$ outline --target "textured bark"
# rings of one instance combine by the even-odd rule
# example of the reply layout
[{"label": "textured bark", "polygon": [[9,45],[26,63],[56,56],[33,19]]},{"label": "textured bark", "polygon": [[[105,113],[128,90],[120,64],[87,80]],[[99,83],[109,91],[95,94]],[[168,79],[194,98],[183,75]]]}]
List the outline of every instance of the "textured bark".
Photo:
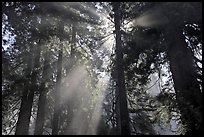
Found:
[{"label": "textured bark", "polygon": [[[34,57],[35,57],[34,62],[34,67],[31,75],[28,75],[30,79],[26,84],[25,87],[25,91],[24,89],[23,94],[19,115],[17,123],[16,130],[15,134],[18,135],[28,135],[30,119],[31,115],[33,100],[34,96],[34,92],[37,88],[36,82],[37,78],[37,70],[39,65],[40,53],[41,49],[41,45],[38,45],[40,46],[35,48]],[[28,63],[28,72],[30,72],[31,68],[32,68],[30,63]],[[28,62],[31,62],[29,59]],[[32,54],[32,51],[31,52]]]},{"label": "textured bark", "polygon": [[117,87],[116,91],[118,95],[119,106],[120,116],[120,123],[121,135],[129,135],[130,133],[129,120],[129,116],[127,106],[127,96],[125,90],[125,80],[124,76],[123,61],[123,57],[122,44],[121,39],[120,22],[121,21],[120,14],[120,3],[118,2],[113,2],[114,16],[115,27],[116,37],[116,61],[117,77],[116,84],[117,82]]},{"label": "textured bark", "polygon": [[176,99],[180,110],[182,122],[187,126],[187,130],[186,134],[201,134],[202,126],[202,94],[196,77],[196,73],[193,60],[193,55],[189,48],[187,48],[187,43],[185,42],[185,38],[182,32],[182,30],[178,25],[177,27],[168,29],[166,32],[166,37],[168,44],[167,55],[170,62],[170,69],[172,73],[176,95]]},{"label": "textured bark", "polygon": [[59,129],[59,119],[61,107],[60,104],[60,96],[61,86],[62,70],[62,60],[63,48],[62,37],[64,29],[64,25],[61,21],[61,23],[59,27],[60,41],[61,42],[59,46],[59,52],[58,56],[59,55],[58,59],[57,72],[56,87],[54,95],[55,95],[54,100],[55,104],[54,102],[54,113],[53,117],[52,130],[52,135],[58,135]]},{"label": "textured bark", "polygon": [[48,50],[45,54],[45,58],[43,70],[42,79],[43,81],[39,89],[40,95],[39,97],[38,108],[36,121],[35,130],[34,134],[37,135],[41,135],[43,134],[43,130],[45,114],[46,98],[46,92],[47,92],[46,90],[45,83],[48,82],[48,76],[47,78],[49,71],[50,70],[48,70],[50,66],[49,65],[49,52]]}]

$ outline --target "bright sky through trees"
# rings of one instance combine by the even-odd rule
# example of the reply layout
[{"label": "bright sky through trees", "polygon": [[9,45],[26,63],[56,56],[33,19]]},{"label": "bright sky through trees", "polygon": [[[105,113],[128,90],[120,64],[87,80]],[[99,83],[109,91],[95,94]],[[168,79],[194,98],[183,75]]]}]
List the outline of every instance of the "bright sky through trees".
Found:
[{"label": "bright sky through trees", "polygon": [[202,5],[198,2],[2,2],[2,135],[9,135],[104,135],[123,135],[127,134],[136,135],[196,135],[202,132],[202,63]]}]

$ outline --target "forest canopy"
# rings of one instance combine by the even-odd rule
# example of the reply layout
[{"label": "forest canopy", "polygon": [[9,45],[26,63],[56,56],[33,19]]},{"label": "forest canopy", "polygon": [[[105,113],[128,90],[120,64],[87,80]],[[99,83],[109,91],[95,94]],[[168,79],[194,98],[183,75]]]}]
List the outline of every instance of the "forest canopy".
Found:
[{"label": "forest canopy", "polygon": [[197,2],[2,2],[2,135],[201,135],[203,126],[202,119],[202,2]]}]

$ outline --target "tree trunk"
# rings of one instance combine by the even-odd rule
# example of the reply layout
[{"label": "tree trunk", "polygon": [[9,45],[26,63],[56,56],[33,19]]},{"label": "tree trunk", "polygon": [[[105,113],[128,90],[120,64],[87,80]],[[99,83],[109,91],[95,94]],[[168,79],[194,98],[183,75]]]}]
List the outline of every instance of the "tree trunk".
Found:
[{"label": "tree trunk", "polygon": [[74,63],[76,63],[75,49],[76,47],[76,24],[72,24],[72,29],[71,44],[71,48],[70,53],[69,64],[68,62],[65,68],[66,70],[66,75],[67,77],[70,70],[74,65]]},{"label": "tree trunk", "polygon": [[29,88],[29,82],[27,82],[25,86],[25,88],[23,92],[23,96],[21,100],[21,105],[18,119],[16,129],[15,135],[28,135],[29,126],[31,113],[30,105],[29,105],[30,103],[32,107],[32,105],[31,101],[32,101],[34,95],[32,94],[34,93],[30,93]]},{"label": "tree trunk", "polygon": [[130,133],[129,120],[129,116],[127,106],[127,96],[125,90],[125,80],[124,76],[123,61],[123,55],[121,38],[120,23],[121,19],[120,12],[120,3],[118,2],[113,2],[114,18],[115,25],[116,39],[116,60],[117,78],[116,82],[117,84],[117,88],[116,88],[118,95],[119,103],[120,119],[120,123],[121,135],[129,135]]},{"label": "tree trunk", "polygon": [[168,29],[166,32],[166,37],[168,44],[167,55],[170,62],[170,69],[172,73],[174,83],[174,87],[176,94],[176,98],[181,115],[181,117],[183,124],[187,126],[187,130],[186,134],[201,134],[202,126],[202,94],[196,77],[196,73],[193,60],[193,55],[189,48],[187,47],[187,43],[185,42],[185,38],[180,27],[176,26],[178,27]]},{"label": "tree trunk", "polygon": [[48,82],[49,77],[47,77],[49,72],[49,70],[48,70],[50,66],[49,65],[49,52],[48,50],[45,54],[45,58],[43,70],[42,79],[42,83],[39,90],[40,93],[38,105],[38,109],[36,121],[35,130],[34,134],[37,135],[42,135],[43,133],[44,120],[45,114],[46,98],[46,94],[47,90],[45,86],[45,83]]},{"label": "tree trunk", "polygon": [[57,135],[59,130],[59,119],[61,106],[60,105],[60,97],[61,85],[62,69],[62,62],[63,48],[62,37],[64,29],[64,25],[61,20],[61,24],[59,24],[59,34],[61,34],[60,37],[60,42],[61,42],[59,46],[59,52],[57,72],[56,87],[54,95],[55,95],[54,104],[54,113],[53,117],[52,130],[52,135]]},{"label": "tree trunk", "polygon": [[[71,51],[70,55],[71,53],[71,58],[72,58],[76,59],[75,58],[74,54],[75,55],[76,41],[76,24],[72,24],[72,40],[71,47]],[[74,63],[73,61],[72,66]],[[76,60],[74,60],[74,61],[75,61]]]},{"label": "tree trunk", "polygon": [[[18,135],[28,135],[30,119],[31,116],[32,106],[34,96],[34,92],[37,88],[36,82],[37,78],[37,70],[39,65],[40,53],[41,49],[41,45],[39,45],[38,49],[36,46],[34,54],[35,59],[34,62],[34,67],[31,75],[28,75],[30,80],[29,79],[27,84],[26,82],[25,89],[23,92],[23,95],[21,105],[18,119],[17,123],[16,130],[15,134]],[[32,61],[28,60],[29,63],[28,68],[28,72],[30,72],[32,67],[31,67],[32,65],[30,64],[31,62]],[[32,51],[31,52],[32,54]]]},{"label": "tree trunk", "polygon": [[[72,24],[72,30],[71,45],[70,58],[70,62],[66,68],[66,76],[69,77],[68,74],[70,71],[72,67],[73,69],[74,63],[76,63],[75,50],[76,46],[75,48],[76,44],[76,24]],[[69,117],[67,117],[67,124],[65,130],[66,128],[65,134],[71,135],[76,131],[72,131],[71,123],[74,116],[73,109],[75,109],[74,106],[73,102],[74,103],[75,101],[75,97],[74,94],[72,99],[74,100],[67,100],[67,102],[65,103],[67,111],[68,111]]]},{"label": "tree trunk", "polygon": [[[16,128],[15,135],[27,135],[28,133],[30,119],[29,114],[28,107],[27,103],[30,98],[28,96],[29,90],[28,92],[29,88],[29,81],[28,79],[30,79],[30,75],[32,67],[32,56],[28,56],[27,61],[27,69],[26,73],[28,77],[27,77],[27,81],[23,84],[25,85],[23,91],[23,97],[22,95],[20,110],[17,123]],[[31,51],[30,53],[32,53]]]}]

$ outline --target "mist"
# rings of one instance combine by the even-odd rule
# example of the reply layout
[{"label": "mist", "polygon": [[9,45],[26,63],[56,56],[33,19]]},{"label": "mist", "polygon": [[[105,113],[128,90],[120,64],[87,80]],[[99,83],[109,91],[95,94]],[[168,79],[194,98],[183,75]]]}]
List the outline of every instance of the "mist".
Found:
[{"label": "mist", "polygon": [[190,2],[70,2],[2,2],[2,126],[2,135],[123,135],[169,135],[201,133],[202,109],[202,84],[202,15],[202,6],[199,2],[195,3]]}]

